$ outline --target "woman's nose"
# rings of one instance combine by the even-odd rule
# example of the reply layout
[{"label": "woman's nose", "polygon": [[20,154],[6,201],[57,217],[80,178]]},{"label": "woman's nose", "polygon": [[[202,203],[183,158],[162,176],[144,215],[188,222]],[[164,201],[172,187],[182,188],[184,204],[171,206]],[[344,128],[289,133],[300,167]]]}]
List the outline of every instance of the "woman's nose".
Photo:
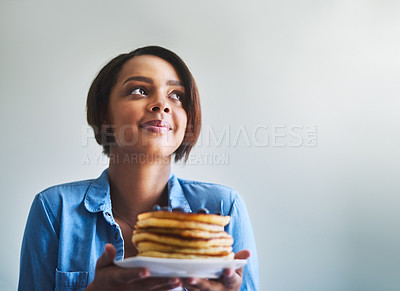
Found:
[{"label": "woman's nose", "polygon": [[170,111],[170,110],[169,106],[161,106],[155,105],[153,106],[149,109],[153,112],[159,112],[164,111],[165,113],[169,113]]},{"label": "woman's nose", "polygon": [[150,104],[149,109],[149,111],[154,112],[161,112],[170,113],[171,111],[171,109],[168,103],[162,98],[158,98],[154,103]]}]

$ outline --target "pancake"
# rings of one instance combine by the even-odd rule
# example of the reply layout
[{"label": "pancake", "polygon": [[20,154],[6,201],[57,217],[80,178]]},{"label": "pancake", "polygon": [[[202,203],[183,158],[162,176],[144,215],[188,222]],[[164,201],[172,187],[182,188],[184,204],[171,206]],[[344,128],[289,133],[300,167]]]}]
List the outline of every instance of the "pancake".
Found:
[{"label": "pancake", "polygon": [[182,238],[175,236],[162,235],[158,234],[150,233],[138,233],[132,236],[132,240],[134,244],[136,244],[142,241],[162,242],[162,243],[175,246],[184,247],[201,248],[205,248],[217,246],[221,246],[232,245],[233,241],[232,237],[224,237],[207,239],[199,238],[194,239]]},{"label": "pancake", "polygon": [[149,233],[160,234],[174,235],[187,238],[199,238],[208,239],[213,238],[230,237],[230,236],[227,232],[223,231],[215,232],[202,230],[192,229],[183,229],[163,228],[137,228],[134,232],[135,234],[146,233],[151,232]]},{"label": "pancake", "polygon": [[186,221],[169,219],[155,218],[147,218],[143,220],[138,219],[136,226],[136,228],[147,228],[154,227],[159,228],[159,227],[163,228],[193,229],[212,231],[216,232],[223,231],[223,226],[213,224],[194,221]]},{"label": "pancake", "polygon": [[182,221],[193,221],[224,226],[228,224],[230,220],[230,216],[224,216],[212,214],[198,213],[187,213],[183,212],[165,211],[151,211],[153,212],[148,212],[138,215],[138,220],[143,220],[149,218],[153,218],[170,219]]},{"label": "pancake", "polygon": [[[180,248],[178,252],[185,254],[210,255],[213,256],[225,256],[229,255],[232,251],[232,246],[224,246],[218,247],[216,246],[211,248]],[[139,252],[153,251],[166,252],[176,252],[176,246],[165,244],[154,242],[143,241],[137,244],[137,248]]]},{"label": "pancake", "polygon": [[189,254],[175,253],[169,253],[153,251],[142,252],[141,256],[152,257],[164,258],[185,259],[233,259],[234,257],[234,253],[230,253],[226,256],[222,256],[196,255]]},{"label": "pancake", "polygon": [[187,213],[179,211],[165,211],[161,210],[148,212],[138,215],[138,219],[133,233],[132,240],[138,251],[138,256],[183,259],[233,259],[234,255],[232,251],[233,237],[224,231],[224,227],[230,222],[230,217],[213,214],[208,214],[207,210],[201,209],[202,213]]}]

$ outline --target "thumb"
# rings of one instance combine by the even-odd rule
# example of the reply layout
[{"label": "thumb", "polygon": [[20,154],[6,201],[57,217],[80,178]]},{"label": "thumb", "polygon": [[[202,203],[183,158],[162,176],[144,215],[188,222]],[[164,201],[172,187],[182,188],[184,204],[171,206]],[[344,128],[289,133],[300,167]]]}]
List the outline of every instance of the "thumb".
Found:
[{"label": "thumb", "polygon": [[251,255],[250,251],[248,250],[244,250],[237,252],[235,255],[235,259],[248,259]]},{"label": "thumb", "polygon": [[[242,250],[238,252],[235,255],[234,259],[242,259],[246,260],[247,259],[251,256],[251,252],[248,250]],[[236,273],[241,277],[243,277],[243,267],[238,269],[237,268]],[[226,277],[227,275],[229,280],[229,273],[230,273],[227,269],[225,275]]]},{"label": "thumb", "polygon": [[107,243],[105,246],[104,252],[103,253],[99,259],[97,260],[96,269],[97,269],[113,264],[116,254],[116,251],[115,247],[111,244]]}]

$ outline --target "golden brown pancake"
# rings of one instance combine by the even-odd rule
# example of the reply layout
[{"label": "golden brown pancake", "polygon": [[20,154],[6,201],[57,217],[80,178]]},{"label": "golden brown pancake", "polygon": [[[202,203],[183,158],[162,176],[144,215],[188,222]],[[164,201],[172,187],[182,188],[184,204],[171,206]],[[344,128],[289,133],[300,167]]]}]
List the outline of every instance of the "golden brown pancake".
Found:
[{"label": "golden brown pancake", "polygon": [[184,221],[194,221],[224,226],[228,224],[230,220],[230,216],[224,216],[212,214],[196,213],[175,212],[171,211],[151,211],[153,212],[148,212],[138,215],[138,220],[143,220],[149,218],[155,218],[170,219]]},{"label": "golden brown pancake", "polygon": [[[231,246],[224,246],[218,247],[216,246],[211,248],[180,248],[178,252],[185,254],[210,255],[213,256],[226,256],[233,251]],[[143,241],[137,244],[137,248],[139,252],[153,251],[166,252],[176,252],[176,246],[165,244],[154,242]]]},{"label": "golden brown pancake", "polygon": [[169,228],[190,229],[194,229],[210,231],[218,232],[219,231],[223,231],[223,226],[208,223],[204,223],[195,221],[186,221],[169,219],[155,218],[145,218],[147,219],[137,221],[136,228],[145,228],[156,227]]},{"label": "golden brown pancake", "polygon": [[233,259],[234,257],[234,253],[230,253],[226,256],[223,256],[195,255],[190,254],[174,253],[161,252],[153,251],[142,252],[141,256],[152,257],[164,258],[185,259]]},{"label": "golden brown pancake", "polygon": [[153,211],[140,214],[132,237],[132,241],[135,245],[138,251],[138,256],[185,259],[197,259],[216,258],[233,259],[234,255],[232,251],[233,237],[224,231],[224,226],[230,221],[230,217],[203,213],[189,213],[173,211]]},{"label": "golden brown pancake", "polygon": [[134,232],[135,234],[146,233],[162,234],[178,236],[186,238],[200,238],[207,239],[214,238],[231,237],[227,232],[223,231],[216,232],[210,231],[192,229],[188,229],[160,228],[137,228]]},{"label": "golden brown pancake", "polygon": [[150,233],[140,233],[133,235],[132,242],[136,244],[142,241],[161,242],[165,244],[183,247],[204,248],[216,246],[221,246],[232,245],[233,241],[232,237],[225,237],[206,239],[194,239],[182,238],[175,236],[162,235],[158,234]]}]

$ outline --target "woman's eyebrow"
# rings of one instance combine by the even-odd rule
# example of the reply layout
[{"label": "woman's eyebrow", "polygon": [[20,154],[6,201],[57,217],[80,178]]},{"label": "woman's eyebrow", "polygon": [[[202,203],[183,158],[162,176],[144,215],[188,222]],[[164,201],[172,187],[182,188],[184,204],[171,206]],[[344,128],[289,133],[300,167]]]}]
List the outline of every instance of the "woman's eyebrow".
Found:
[{"label": "woman's eyebrow", "polygon": [[169,80],[165,83],[168,85],[173,86],[182,86],[182,87],[184,86],[183,82],[176,80]]},{"label": "woman's eyebrow", "polygon": [[[128,82],[133,80],[145,82],[151,84],[153,84],[154,83],[152,79],[144,76],[133,76],[128,78],[124,81],[123,85]],[[172,86],[184,86],[183,82],[176,80],[168,80],[166,83],[167,85]]]},{"label": "woman's eyebrow", "polygon": [[140,81],[145,82],[151,84],[153,84],[153,80],[150,78],[142,76],[133,76],[131,77],[130,77],[124,81],[123,85],[128,82],[132,80]]}]

